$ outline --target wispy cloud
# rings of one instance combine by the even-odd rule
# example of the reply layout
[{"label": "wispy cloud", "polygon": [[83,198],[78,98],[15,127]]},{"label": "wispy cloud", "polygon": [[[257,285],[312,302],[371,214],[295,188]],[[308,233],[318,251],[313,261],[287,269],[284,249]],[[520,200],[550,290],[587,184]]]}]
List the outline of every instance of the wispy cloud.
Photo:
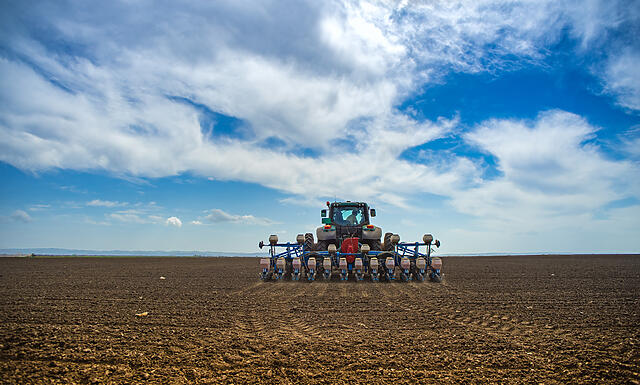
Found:
[{"label": "wispy cloud", "polygon": [[78,194],[87,194],[88,192],[86,189],[80,188],[76,186],[70,185],[64,185],[57,187],[61,190],[70,192]]},{"label": "wispy cloud", "polygon": [[151,222],[149,219],[142,216],[136,213],[119,212],[115,213],[111,213],[106,215],[107,218],[127,223],[134,223],[143,224]]},{"label": "wispy cloud", "polygon": [[607,64],[604,77],[605,83],[605,92],[614,95],[617,99],[618,104],[626,108],[633,110],[640,110],[640,69],[638,63],[640,63],[640,49],[637,50],[627,49],[622,54],[612,57]]},{"label": "wispy cloud", "polygon": [[51,208],[51,205],[49,204],[33,204],[35,205],[31,205],[28,210],[31,211],[39,211],[46,210]]},{"label": "wispy cloud", "polygon": [[158,215],[148,215],[147,217],[151,222],[152,223],[161,223],[165,220],[164,219],[162,216]]},{"label": "wispy cloud", "polygon": [[110,221],[104,220],[95,220],[89,217],[85,217],[84,222],[88,224],[93,225],[110,226],[112,223]]},{"label": "wispy cloud", "polygon": [[212,209],[208,211],[208,215],[204,218],[208,221],[212,223],[233,223],[255,225],[271,225],[278,223],[266,218],[256,217],[252,215],[238,215],[230,214],[220,209]]},{"label": "wispy cloud", "polygon": [[126,202],[111,201],[105,200],[96,199],[86,203],[87,206],[100,207],[108,207],[108,208],[128,205],[128,203]]},{"label": "wispy cloud", "polygon": [[104,215],[108,219],[129,223],[148,224],[161,224],[166,222],[164,217],[159,214],[157,208],[152,205],[146,204],[147,205],[135,204],[139,207],[123,210],[119,210],[115,212],[106,214]]},{"label": "wispy cloud", "polygon": [[325,202],[316,198],[292,196],[285,198],[279,200],[279,202],[285,205],[293,205],[313,207],[320,207],[324,206]]},{"label": "wispy cloud", "polygon": [[32,217],[26,212],[23,210],[16,210],[11,214],[10,218],[16,221],[24,223],[28,223],[33,221]]}]

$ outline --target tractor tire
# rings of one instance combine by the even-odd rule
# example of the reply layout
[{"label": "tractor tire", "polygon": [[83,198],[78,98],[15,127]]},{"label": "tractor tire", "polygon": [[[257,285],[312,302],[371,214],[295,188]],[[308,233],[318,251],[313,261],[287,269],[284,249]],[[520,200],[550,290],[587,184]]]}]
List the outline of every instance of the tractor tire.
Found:
[{"label": "tractor tire", "polygon": [[329,241],[318,241],[318,242],[315,246],[315,251],[327,251],[329,243]]},{"label": "tractor tire", "polygon": [[305,251],[310,251],[314,250],[314,237],[312,233],[306,233],[305,236],[304,247]]},{"label": "tractor tire", "polygon": [[381,241],[379,239],[377,240],[370,240],[369,242],[370,250],[377,251],[383,250],[382,249]]},{"label": "tractor tire", "polygon": [[394,234],[389,232],[384,234],[384,241],[383,248],[384,246],[384,251],[391,251],[395,249],[391,243],[391,236]]}]

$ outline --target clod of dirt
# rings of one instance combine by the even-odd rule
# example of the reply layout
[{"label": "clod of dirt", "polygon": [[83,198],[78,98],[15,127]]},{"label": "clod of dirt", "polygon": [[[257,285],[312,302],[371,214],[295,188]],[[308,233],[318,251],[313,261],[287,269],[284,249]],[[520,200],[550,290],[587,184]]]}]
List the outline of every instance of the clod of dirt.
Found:
[{"label": "clod of dirt", "polygon": [[144,312],[140,313],[136,313],[135,316],[140,317],[144,317],[148,316],[149,313],[147,312]]}]

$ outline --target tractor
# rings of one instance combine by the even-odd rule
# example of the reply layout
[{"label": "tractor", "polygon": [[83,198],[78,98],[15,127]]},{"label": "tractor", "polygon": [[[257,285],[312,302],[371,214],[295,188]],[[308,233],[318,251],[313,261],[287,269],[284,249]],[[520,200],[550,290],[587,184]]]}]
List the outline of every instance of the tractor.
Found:
[{"label": "tractor", "polygon": [[[318,276],[328,280],[335,276],[341,281],[347,281],[352,276],[357,282],[368,278],[372,281],[393,281],[399,278],[403,282],[414,280],[423,281],[427,277],[435,282],[441,282],[442,276],[441,269],[442,263],[440,258],[431,256],[433,250],[432,246],[439,247],[441,243],[429,234],[424,234],[422,242],[400,242],[400,237],[396,234],[386,232],[383,238],[381,228],[371,224],[371,219],[377,215],[375,209],[370,209],[367,203],[346,201],[346,202],[327,202],[327,208],[321,210],[322,225],[316,229],[316,238],[312,233],[298,234],[295,243],[278,243],[278,235],[270,235],[269,240],[269,258],[260,259],[261,275],[262,280],[281,280],[287,278],[296,281],[303,275],[309,281],[314,281]],[[258,246],[262,249],[266,244],[261,241]],[[427,247],[423,253],[419,248],[423,246]]]}]

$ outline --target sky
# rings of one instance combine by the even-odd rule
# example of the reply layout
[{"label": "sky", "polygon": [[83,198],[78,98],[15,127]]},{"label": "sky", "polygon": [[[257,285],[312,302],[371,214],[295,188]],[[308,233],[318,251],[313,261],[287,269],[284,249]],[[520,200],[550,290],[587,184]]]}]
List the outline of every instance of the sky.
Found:
[{"label": "sky", "polygon": [[429,232],[442,241],[441,253],[640,253],[640,1],[477,0],[471,1],[202,1],[170,2],[137,0],[100,2],[4,0],[0,7],[0,248],[48,247],[105,250],[196,250],[256,253],[258,242],[273,234],[293,242],[297,233],[314,232],[326,201],[342,200],[365,201],[378,210],[375,224],[412,242]]}]

